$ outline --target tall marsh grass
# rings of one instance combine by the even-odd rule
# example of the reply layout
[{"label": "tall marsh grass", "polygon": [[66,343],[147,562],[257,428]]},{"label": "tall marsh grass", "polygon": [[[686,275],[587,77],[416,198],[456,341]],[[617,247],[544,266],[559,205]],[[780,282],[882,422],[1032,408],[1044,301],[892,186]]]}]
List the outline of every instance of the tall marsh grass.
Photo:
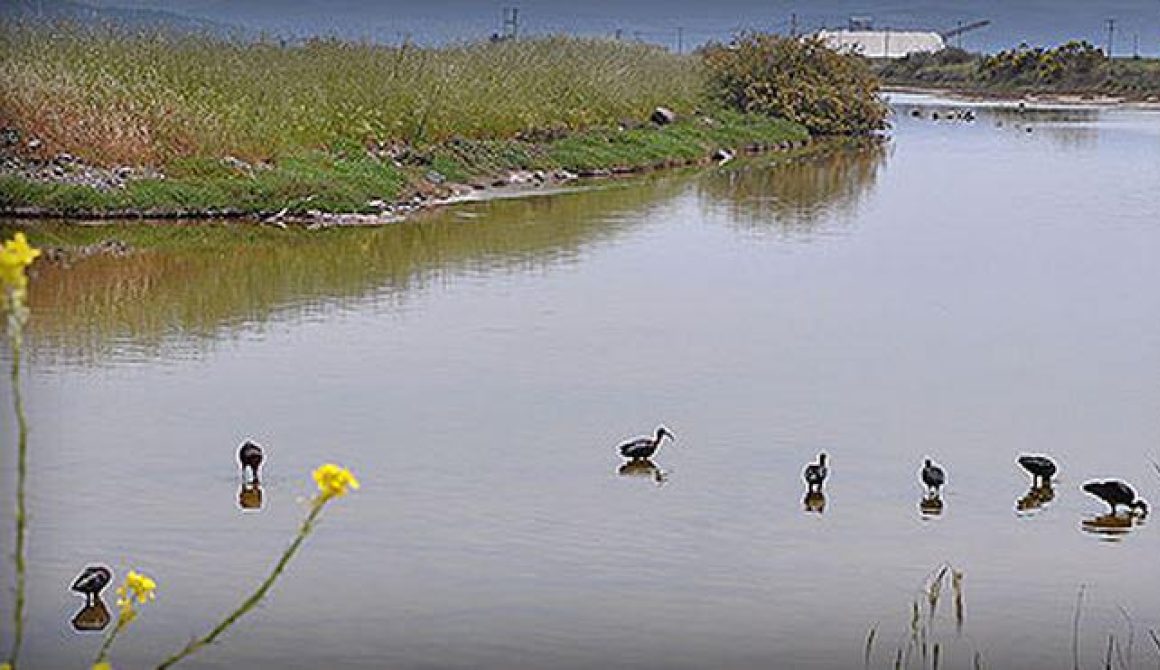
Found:
[{"label": "tall marsh grass", "polygon": [[573,130],[646,116],[657,104],[687,111],[697,104],[704,89],[700,59],[641,44],[598,39],[562,37],[441,47],[388,46],[320,39],[289,47],[275,43],[230,41],[212,37],[114,33],[70,27],[38,28],[7,24],[0,29],[0,123],[16,127],[45,141],[45,151],[64,151],[104,164],[161,164],[178,157],[232,155],[248,160],[272,159],[306,149],[381,142],[435,143],[457,136],[478,139],[503,138],[546,129]]}]

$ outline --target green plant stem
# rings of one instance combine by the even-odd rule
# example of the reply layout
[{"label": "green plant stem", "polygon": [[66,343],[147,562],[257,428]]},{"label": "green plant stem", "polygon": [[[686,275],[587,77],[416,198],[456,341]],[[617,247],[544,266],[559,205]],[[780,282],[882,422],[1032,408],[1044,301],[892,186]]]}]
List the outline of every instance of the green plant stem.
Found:
[{"label": "green plant stem", "polygon": [[225,618],[204,637],[193,640],[180,651],[167,659],[157,666],[158,670],[166,670],[204,647],[212,643],[242,617],[256,606],[266,595],[313,529],[318,517],[329,498],[321,495],[312,502],[310,511],[300,527],[297,535],[281,556],[271,572],[258,588],[235,610]]},{"label": "green plant stem", "polygon": [[117,622],[114,628],[104,640],[94,661],[94,665],[107,659],[108,651],[111,647],[113,642],[120,632],[127,624],[123,616],[119,613]]},{"label": "green plant stem", "polygon": [[11,380],[18,431],[17,494],[15,519],[16,531],[16,542],[14,558],[16,576],[15,603],[13,613],[13,641],[8,661],[12,669],[16,668],[23,640],[26,573],[26,543],[27,521],[25,491],[27,468],[27,438],[28,428],[20,388],[20,380],[21,340],[19,332],[9,332],[12,356]]}]

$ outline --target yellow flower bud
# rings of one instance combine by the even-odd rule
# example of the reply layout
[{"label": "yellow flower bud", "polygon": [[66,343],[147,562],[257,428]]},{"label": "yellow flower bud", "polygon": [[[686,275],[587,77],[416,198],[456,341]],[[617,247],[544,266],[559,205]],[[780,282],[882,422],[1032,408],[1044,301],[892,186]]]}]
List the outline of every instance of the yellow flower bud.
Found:
[{"label": "yellow flower bud", "polygon": [[337,465],[327,463],[313,471],[313,477],[323,498],[328,499],[333,497],[346,495],[348,488],[359,489],[359,483],[350,471]]}]

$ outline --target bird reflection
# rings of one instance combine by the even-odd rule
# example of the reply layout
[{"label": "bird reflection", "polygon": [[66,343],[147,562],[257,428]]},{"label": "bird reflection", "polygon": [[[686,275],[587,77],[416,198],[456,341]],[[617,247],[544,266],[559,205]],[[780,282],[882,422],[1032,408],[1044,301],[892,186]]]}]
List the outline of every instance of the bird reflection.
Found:
[{"label": "bird reflection", "polygon": [[1049,503],[1054,499],[1055,493],[1049,479],[1044,484],[1037,486],[1032,486],[1025,495],[1017,500],[1015,507],[1016,511],[1022,513],[1030,513],[1040,509]]},{"label": "bird reflection", "polygon": [[637,458],[628,461],[621,465],[617,470],[617,474],[624,477],[631,477],[650,478],[659,486],[665,484],[668,480],[668,473],[662,470],[653,462],[649,459],[645,458]]},{"label": "bird reflection", "polygon": [[99,595],[94,595],[86,603],[72,618],[71,624],[76,632],[95,632],[104,630],[110,622],[111,618],[109,610]]},{"label": "bird reflection", "polygon": [[1115,542],[1124,538],[1137,525],[1143,523],[1143,519],[1137,515],[1129,514],[1106,513],[1101,515],[1085,519],[1081,522],[1082,531],[1098,536],[1107,541]]},{"label": "bird reflection", "polygon": [[825,494],[821,491],[808,490],[803,500],[804,510],[808,512],[821,514],[825,512],[826,500]]},{"label": "bird reflection", "polygon": [[238,504],[241,509],[246,510],[260,510],[263,505],[263,491],[261,485],[256,482],[243,482],[238,494]]},{"label": "bird reflection", "polygon": [[939,494],[935,493],[931,493],[923,497],[919,504],[919,508],[920,512],[924,518],[930,518],[939,516],[943,513],[944,507],[944,503]]}]

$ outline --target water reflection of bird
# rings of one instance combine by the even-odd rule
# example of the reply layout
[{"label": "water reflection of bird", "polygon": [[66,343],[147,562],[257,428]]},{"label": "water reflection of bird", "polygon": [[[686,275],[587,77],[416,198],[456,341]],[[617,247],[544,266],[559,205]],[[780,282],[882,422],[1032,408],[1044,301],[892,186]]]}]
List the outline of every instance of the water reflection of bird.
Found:
[{"label": "water reflection of bird", "polygon": [[102,565],[86,566],[86,568],[76,577],[69,589],[85,596],[87,604],[91,603],[105,589],[112,579],[112,571],[107,567]]},{"label": "water reflection of bird", "polygon": [[941,515],[944,508],[944,504],[937,492],[923,497],[919,504],[920,513],[925,517],[932,517]]},{"label": "water reflection of bird", "polygon": [[1049,458],[1042,455],[1024,455],[1018,458],[1018,462],[1026,471],[1032,475],[1032,486],[1033,488],[1039,485],[1049,485],[1051,480],[1057,472],[1057,465]]},{"label": "water reflection of bird", "polygon": [[1109,513],[1104,515],[1082,520],[1081,525],[1082,530],[1092,534],[1102,536],[1109,541],[1117,541],[1121,539],[1131,531],[1135,520],[1131,515],[1121,515],[1113,513]]},{"label": "water reflection of bird", "polygon": [[628,461],[621,465],[617,471],[618,475],[626,477],[633,477],[650,478],[659,485],[666,483],[668,479],[668,474],[662,470],[653,462],[645,457]]},{"label": "water reflection of bird", "polygon": [[927,458],[921,471],[921,478],[923,482],[927,487],[932,496],[937,497],[939,491],[946,481],[946,476],[944,470],[939,466],[934,464],[931,459]]},{"label": "water reflection of bird", "polygon": [[263,504],[263,491],[261,485],[256,482],[243,482],[239,491],[238,498],[239,507],[246,510],[260,510]]},{"label": "water reflection of bird", "polygon": [[805,511],[819,514],[824,513],[826,502],[826,495],[820,490],[811,490],[807,491],[803,501]]},{"label": "water reflection of bird", "polygon": [[1054,490],[1049,479],[1040,486],[1033,485],[1023,497],[1019,498],[1016,502],[1016,510],[1020,512],[1031,512],[1039,509],[1054,499]]},{"label": "water reflection of bird", "polygon": [[99,595],[94,595],[71,619],[71,626],[78,632],[91,632],[104,630],[110,622],[111,618],[109,610]]},{"label": "water reflection of bird", "polygon": [[238,453],[239,460],[242,466],[243,478],[245,479],[247,467],[252,475],[251,480],[255,483],[259,482],[258,470],[263,460],[263,451],[260,446],[250,441],[246,441],[241,446]]},{"label": "water reflection of bird", "polygon": [[807,483],[809,491],[821,491],[824,483],[828,475],[828,469],[826,464],[827,456],[824,452],[818,455],[818,463],[808,464],[803,473],[804,478]]},{"label": "water reflection of bird", "polygon": [[1086,483],[1082,487],[1084,491],[1101,499],[1110,505],[1112,515],[1116,512],[1118,506],[1128,507],[1130,512],[1138,513],[1142,516],[1147,514],[1148,508],[1146,501],[1137,497],[1134,489],[1123,481],[1117,480],[1109,480],[1105,481],[1094,481]]},{"label": "water reflection of bird", "polygon": [[646,459],[651,457],[655,453],[664,437],[675,440],[675,436],[664,426],[659,426],[656,430],[654,436],[648,437],[643,436],[623,443],[618,446],[618,450],[621,455],[628,458],[637,459]]}]

